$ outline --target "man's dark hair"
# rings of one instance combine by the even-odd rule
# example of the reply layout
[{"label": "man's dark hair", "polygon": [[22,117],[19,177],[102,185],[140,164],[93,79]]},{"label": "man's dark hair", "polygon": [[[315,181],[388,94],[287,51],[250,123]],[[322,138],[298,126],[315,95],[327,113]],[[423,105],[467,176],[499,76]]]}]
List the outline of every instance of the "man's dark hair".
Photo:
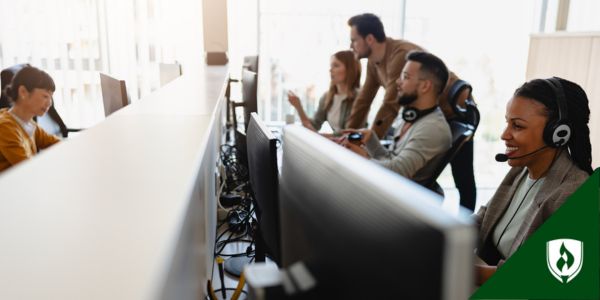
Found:
[{"label": "man's dark hair", "polygon": [[406,56],[406,61],[412,61],[417,62],[421,64],[420,69],[421,74],[426,77],[425,79],[431,80],[433,84],[437,91],[438,95],[442,93],[445,87],[449,77],[449,72],[446,66],[442,60],[436,56],[430,53],[421,51],[410,51]]},{"label": "man's dark hair", "polygon": [[351,17],[348,21],[348,26],[355,26],[358,33],[365,39],[367,35],[372,34],[377,41],[381,43],[386,40],[386,36],[384,30],[383,25],[380,19],[375,15],[371,13],[365,13]]}]

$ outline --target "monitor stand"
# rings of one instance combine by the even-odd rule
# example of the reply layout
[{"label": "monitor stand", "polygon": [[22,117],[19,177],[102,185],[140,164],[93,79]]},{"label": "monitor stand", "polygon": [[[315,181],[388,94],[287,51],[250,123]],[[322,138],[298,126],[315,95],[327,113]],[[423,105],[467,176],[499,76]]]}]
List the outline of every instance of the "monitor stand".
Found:
[{"label": "monitor stand", "polygon": [[264,241],[261,234],[259,228],[255,232],[255,238],[254,236],[255,244],[255,253],[254,257],[244,256],[232,257],[224,261],[224,268],[227,273],[235,277],[240,277],[243,271],[245,266],[250,264],[254,261],[259,262],[265,262],[265,248]]},{"label": "monitor stand", "polygon": [[251,264],[254,259],[253,257],[243,256],[239,257],[232,257],[226,260],[225,259],[224,267],[225,271],[232,276],[240,278],[245,266]]}]

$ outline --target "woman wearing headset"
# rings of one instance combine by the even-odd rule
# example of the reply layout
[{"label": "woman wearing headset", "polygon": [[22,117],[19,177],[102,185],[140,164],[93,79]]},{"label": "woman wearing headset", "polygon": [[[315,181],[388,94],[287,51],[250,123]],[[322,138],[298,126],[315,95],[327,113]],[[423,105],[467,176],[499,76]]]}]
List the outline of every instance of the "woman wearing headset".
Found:
[{"label": "woman wearing headset", "polygon": [[17,72],[12,80],[11,84],[6,88],[5,93],[13,103],[11,109],[0,109],[0,173],[14,165],[35,155],[39,149],[44,149],[58,142],[58,138],[45,132],[33,120],[33,116],[41,116],[46,113],[52,104],[52,98],[55,88],[54,81],[47,73],[34,67],[26,66]]},{"label": "woman wearing headset", "polygon": [[303,126],[314,131],[318,131],[327,119],[334,132],[338,132],[342,130],[350,113],[354,99],[357,95],[360,84],[361,68],[360,63],[355,57],[353,51],[338,51],[331,57],[330,68],[331,81],[329,91],[324,94],[320,99],[317,111],[312,119],[308,118],[302,106],[300,99],[292,92],[288,92],[288,100],[292,106],[296,109],[302,122]]},{"label": "woman wearing headset", "polygon": [[475,216],[479,230],[477,254],[486,264],[476,264],[477,283],[482,285],[496,270],[496,266],[500,265],[518,249],[522,243],[542,225],[588,177],[592,173],[591,160],[591,148],[588,124],[590,113],[587,96],[580,86],[567,80],[554,77],[549,79],[535,79],[524,84],[516,90],[512,99],[507,103],[506,116],[507,126],[501,137],[506,143],[506,154],[498,154],[495,160],[507,162],[512,167],[487,205],[482,207]]}]

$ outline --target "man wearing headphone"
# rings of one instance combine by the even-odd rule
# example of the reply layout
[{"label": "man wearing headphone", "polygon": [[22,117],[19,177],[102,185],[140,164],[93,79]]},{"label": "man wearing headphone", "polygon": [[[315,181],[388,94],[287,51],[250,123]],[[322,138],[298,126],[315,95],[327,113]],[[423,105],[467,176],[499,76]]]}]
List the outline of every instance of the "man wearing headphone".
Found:
[{"label": "man wearing headphone", "polygon": [[423,185],[430,176],[433,170],[446,152],[451,147],[452,139],[451,131],[442,111],[438,105],[438,99],[444,88],[448,79],[448,71],[442,60],[430,53],[419,51],[412,51],[405,56],[407,61],[400,76],[396,82],[399,96],[398,101],[403,108],[400,117],[401,119],[394,134],[394,145],[392,150],[388,150],[381,146],[377,135],[370,129],[362,130],[362,146],[351,143],[343,143],[346,147],[358,154],[371,159],[375,162]]},{"label": "man wearing headphone", "polygon": [[[385,137],[394,119],[398,114],[400,106],[396,100],[397,92],[395,81],[400,75],[406,62],[405,57],[409,51],[424,51],[423,47],[403,39],[393,39],[386,36],[382,21],[375,15],[371,13],[363,13],[352,17],[347,21],[350,28],[351,47],[358,59],[367,58],[366,77],[360,91],[355,100],[346,123],[346,128],[358,128],[362,127],[371,108],[372,102],[380,87],[384,88],[385,92],[382,103],[378,110],[371,128],[381,138]],[[476,200],[476,187],[473,166],[473,138],[463,145],[450,163],[455,184],[460,194],[460,205],[474,211]],[[460,80],[456,74],[450,72],[446,87],[439,97],[439,105],[448,121],[457,117],[453,106],[457,104],[464,108],[466,99],[474,100],[471,94],[465,89],[458,93],[455,98],[451,96],[451,88]]]},{"label": "man wearing headphone", "polygon": [[496,270],[497,266],[501,266],[565,201],[592,173],[591,160],[591,147],[588,124],[590,116],[587,96],[580,86],[567,80],[554,77],[549,79],[535,79],[524,84],[516,90],[506,109],[506,119],[507,125],[501,137],[506,143],[506,152],[495,155],[498,162],[507,162],[512,167],[488,204],[482,207],[475,217],[479,229],[477,255],[487,264],[476,264],[477,283],[482,285]]}]

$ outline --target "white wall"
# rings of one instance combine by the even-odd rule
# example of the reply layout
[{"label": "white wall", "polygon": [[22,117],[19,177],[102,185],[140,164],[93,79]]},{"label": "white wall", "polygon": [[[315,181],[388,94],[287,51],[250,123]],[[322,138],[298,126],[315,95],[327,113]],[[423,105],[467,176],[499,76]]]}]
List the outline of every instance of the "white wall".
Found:
[{"label": "white wall", "polygon": [[591,113],[589,126],[592,146],[592,166],[595,168],[600,166],[600,44],[600,32],[593,33],[563,33],[532,35],[530,41],[530,46],[526,77],[528,81],[535,78],[544,78],[555,76],[567,79],[581,85],[587,94]]}]

